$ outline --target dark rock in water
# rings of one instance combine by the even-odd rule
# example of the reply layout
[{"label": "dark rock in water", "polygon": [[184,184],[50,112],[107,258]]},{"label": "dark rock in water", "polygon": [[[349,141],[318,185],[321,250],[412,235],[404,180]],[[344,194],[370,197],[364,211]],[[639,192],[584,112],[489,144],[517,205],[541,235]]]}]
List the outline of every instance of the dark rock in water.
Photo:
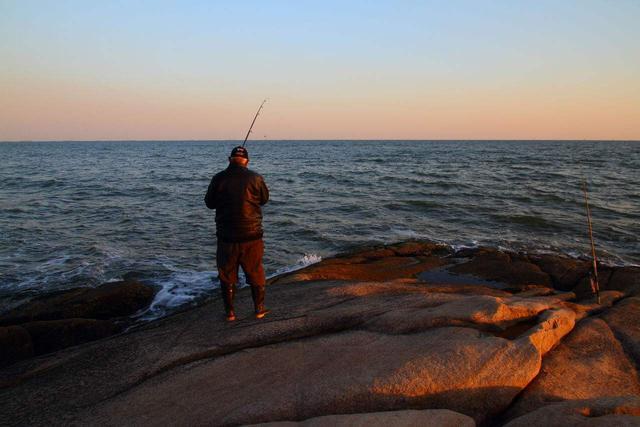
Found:
[{"label": "dark rock in water", "polygon": [[446,245],[432,242],[419,242],[406,242],[388,246],[388,249],[392,250],[397,256],[428,256],[435,255],[442,256],[450,254],[451,252],[450,248]]},{"label": "dark rock in water", "polygon": [[112,321],[106,320],[84,319],[61,319],[63,320],[39,321],[27,323],[20,325],[30,334],[33,345],[34,351],[36,355],[52,352],[60,349],[110,336],[120,331],[121,327],[117,325]]},{"label": "dark rock in water", "polygon": [[108,319],[131,315],[148,306],[152,301],[155,291],[151,286],[134,281],[122,281],[103,284],[96,288],[78,288],[45,295],[20,306],[0,316],[0,325],[14,325],[34,321],[78,318],[99,319]]},{"label": "dark rock in water", "polygon": [[531,285],[551,287],[552,283],[549,275],[541,270],[538,266],[530,262],[524,261],[516,257],[514,259],[507,253],[494,249],[483,248],[473,253],[471,260],[454,266],[449,269],[452,272],[460,274],[470,274],[486,280],[504,283],[516,287],[525,287]]},{"label": "dark rock in water", "polygon": [[7,327],[0,327],[0,366],[5,365],[37,355],[56,351],[60,349],[112,335],[122,330],[122,326],[109,319],[115,319],[134,314],[149,305],[155,292],[152,287],[135,281],[122,281],[104,284],[96,288],[79,288],[61,291],[39,297],[8,312],[0,317],[0,324]]},{"label": "dark rock in water", "polygon": [[588,275],[590,264],[588,261],[579,260],[571,258],[555,255],[546,255],[535,255],[529,256],[530,260],[540,267],[540,269],[551,277],[554,288],[563,291],[570,291],[575,287],[580,279]]},{"label": "dark rock in water", "polygon": [[396,256],[433,256],[431,255],[444,256],[453,253],[450,247],[444,244],[432,242],[418,241],[410,241],[400,243],[362,248],[338,256],[335,258],[351,258],[355,257],[369,259],[377,259]]},{"label": "dark rock in water", "polygon": [[460,249],[455,252],[455,257],[462,258],[470,258],[474,256],[479,253],[486,251],[492,251],[495,249],[488,247],[466,247]]},{"label": "dark rock in water", "polygon": [[34,355],[34,350],[31,338],[27,330],[20,326],[9,326],[7,327],[0,327],[0,367],[12,364],[17,361],[31,357]]}]

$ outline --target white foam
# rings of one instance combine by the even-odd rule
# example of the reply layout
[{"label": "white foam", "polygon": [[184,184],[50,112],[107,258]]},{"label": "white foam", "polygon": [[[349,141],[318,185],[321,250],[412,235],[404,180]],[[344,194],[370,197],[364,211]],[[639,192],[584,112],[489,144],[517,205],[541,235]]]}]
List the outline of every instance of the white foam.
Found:
[{"label": "white foam", "polygon": [[400,229],[392,228],[391,231],[395,234],[404,238],[416,238],[423,237],[423,235],[414,231],[415,230],[407,229]]},{"label": "white foam", "polygon": [[[168,277],[151,282],[160,288],[150,306],[145,310],[134,316],[139,321],[150,321],[163,317],[184,306],[192,304],[198,300],[211,294],[213,290],[218,288],[217,273],[213,271],[196,271],[177,268],[169,259],[163,259],[158,262],[170,272]],[[294,265],[278,269],[271,277],[281,274],[291,272],[321,261],[322,257],[314,253],[302,255]],[[240,270],[238,288],[246,287],[246,279]]]},{"label": "white foam", "polygon": [[474,249],[478,247],[479,247],[479,241],[475,240],[473,240],[468,244],[451,244],[450,247],[456,252],[457,252],[464,249]]},{"label": "white foam", "polygon": [[[168,277],[151,282],[161,288],[158,292],[148,308],[135,316],[136,320],[149,321],[161,318],[181,307],[192,304],[198,300],[209,295],[220,286],[217,280],[218,274],[214,271],[199,271],[179,269],[169,259],[163,259],[158,262],[170,272]],[[314,254],[303,254],[294,265],[278,269],[271,277],[298,270],[312,264],[322,261],[322,256]],[[238,288],[247,286],[244,274],[240,270]]]},{"label": "white foam", "polygon": [[171,270],[172,272],[168,278],[158,280],[152,283],[161,287],[155,296],[154,300],[148,308],[137,316],[138,320],[149,321],[162,317],[180,307],[191,303],[200,298],[210,294],[212,290],[219,286],[215,281],[217,277],[217,273],[213,271],[198,271],[177,269],[172,266]]},{"label": "white foam", "polygon": [[311,253],[309,254],[305,254],[300,258],[296,262],[294,265],[280,268],[273,274],[269,276],[270,278],[283,274],[292,272],[301,269],[305,267],[322,261],[322,256],[315,254]]},{"label": "white foam", "polygon": [[53,259],[48,260],[43,263],[44,268],[42,267],[38,267],[36,268],[42,270],[44,269],[48,266],[54,266],[61,265],[65,264],[68,260],[72,259],[72,255],[62,255],[62,256],[51,258]]}]

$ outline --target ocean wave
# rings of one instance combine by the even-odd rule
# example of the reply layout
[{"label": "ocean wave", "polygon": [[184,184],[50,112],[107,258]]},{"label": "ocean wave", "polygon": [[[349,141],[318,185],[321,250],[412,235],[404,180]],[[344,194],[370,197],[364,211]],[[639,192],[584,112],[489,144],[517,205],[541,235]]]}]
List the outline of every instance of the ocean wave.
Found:
[{"label": "ocean wave", "polygon": [[322,256],[312,253],[308,253],[310,254],[305,254],[297,260],[295,264],[277,269],[274,273],[269,275],[269,278],[277,276],[281,274],[289,273],[303,268],[305,267],[322,261]]},{"label": "ocean wave", "polygon": [[192,304],[205,297],[211,294],[213,290],[218,288],[217,273],[213,271],[198,271],[179,269],[172,265],[164,263],[165,267],[174,271],[167,277],[152,280],[151,283],[159,288],[151,304],[147,309],[134,317],[141,321],[151,321],[163,317],[176,310]]},{"label": "ocean wave", "polygon": [[[178,268],[168,259],[159,259],[155,261],[171,272],[168,276],[154,279],[149,282],[159,289],[149,307],[133,317],[144,322],[155,320],[173,312],[197,303],[212,294],[220,285],[218,279],[217,271],[198,271]],[[295,271],[321,261],[322,257],[316,254],[311,253],[302,255],[295,264],[279,269],[268,277],[272,277],[282,274]],[[247,286],[244,274],[240,270],[238,287],[242,288]]]},{"label": "ocean wave", "polygon": [[433,200],[411,199],[407,200],[402,201],[410,206],[414,206],[424,208],[434,208],[443,207],[447,206],[441,203],[440,203]]}]

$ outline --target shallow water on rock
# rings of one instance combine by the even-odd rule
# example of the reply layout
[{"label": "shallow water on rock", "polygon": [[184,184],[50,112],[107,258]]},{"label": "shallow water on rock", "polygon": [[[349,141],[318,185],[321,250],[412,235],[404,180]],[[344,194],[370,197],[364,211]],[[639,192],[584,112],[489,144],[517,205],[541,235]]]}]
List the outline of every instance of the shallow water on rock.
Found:
[{"label": "shallow water on rock", "polygon": [[440,284],[438,283],[469,285],[473,285],[484,286],[496,289],[506,289],[510,287],[510,285],[496,281],[486,280],[477,277],[469,274],[458,274],[448,271],[448,266],[445,267],[428,270],[418,274],[416,279],[429,283]]}]

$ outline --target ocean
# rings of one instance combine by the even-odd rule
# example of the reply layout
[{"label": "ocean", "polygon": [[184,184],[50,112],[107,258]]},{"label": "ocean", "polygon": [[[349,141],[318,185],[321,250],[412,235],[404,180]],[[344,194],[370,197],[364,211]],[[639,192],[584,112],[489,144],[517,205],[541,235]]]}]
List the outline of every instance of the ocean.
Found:
[{"label": "ocean", "polygon": [[[249,141],[250,167],[263,175],[271,193],[271,201],[263,208],[265,235],[265,267],[269,276],[289,271],[360,246],[416,239],[437,240],[457,247],[484,245],[529,252],[565,253],[579,258],[590,252],[581,182],[587,179],[597,251],[603,262],[619,265],[640,265],[640,142],[578,141],[357,141]],[[151,307],[138,318],[149,321],[205,298],[216,288],[214,211],[206,209],[203,198],[212,175],[226,167],[228,154],[238,141],[117,141],[109,142],[0,142],[0,313],[45,292],[118,280],[129,272],[161,288]]]}]

